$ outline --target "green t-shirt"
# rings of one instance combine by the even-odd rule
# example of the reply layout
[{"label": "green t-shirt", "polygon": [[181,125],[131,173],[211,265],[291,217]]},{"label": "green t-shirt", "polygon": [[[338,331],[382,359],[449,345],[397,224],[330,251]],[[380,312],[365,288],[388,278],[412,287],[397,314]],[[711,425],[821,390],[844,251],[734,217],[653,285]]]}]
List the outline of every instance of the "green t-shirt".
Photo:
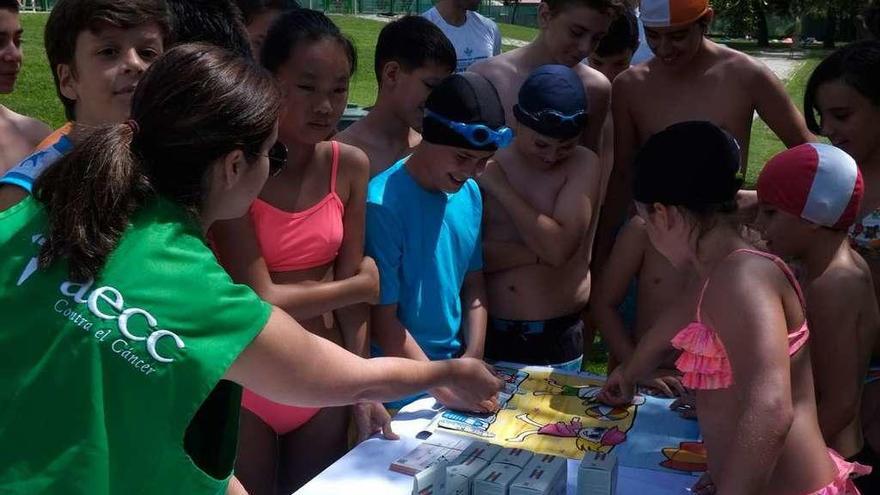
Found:
[{"label": "green t-shirt", "polygon": [[0,215],[0,403],[0,493],[126,494],[217,493],[225,489],[234,459],[240,388],[220,379],[239,354],[265,326],[272,308],[247,287],[234,284],[206,245],[198,227],[184,211],[166,200],[156,200],[140,210],[95,281],[86,284],[68,282],[67,264],[59,262],[45,270],[37,269],[36,257],[48,223],[42,206],[30,197]]}]

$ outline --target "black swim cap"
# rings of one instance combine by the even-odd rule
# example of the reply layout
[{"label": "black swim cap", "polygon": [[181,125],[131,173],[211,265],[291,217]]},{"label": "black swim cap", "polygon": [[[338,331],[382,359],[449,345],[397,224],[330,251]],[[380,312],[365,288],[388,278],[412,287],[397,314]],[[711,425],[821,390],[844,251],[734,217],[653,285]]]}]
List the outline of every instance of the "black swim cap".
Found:
[{"label": "black swim cap", "polygon": [[[449,75],[431,92],[426,101],[426,109],[448,120],[468,124],[481,124],[493,130],[505,128],[505,119],[504,110],[495,87],[483,76],[471,72]],[[422,137],[430,143],[480,151],[497,151],[498,147],[495,143],[489,143],[484,146],[477,146],[445,124],[427,114],[423,119]]]}]

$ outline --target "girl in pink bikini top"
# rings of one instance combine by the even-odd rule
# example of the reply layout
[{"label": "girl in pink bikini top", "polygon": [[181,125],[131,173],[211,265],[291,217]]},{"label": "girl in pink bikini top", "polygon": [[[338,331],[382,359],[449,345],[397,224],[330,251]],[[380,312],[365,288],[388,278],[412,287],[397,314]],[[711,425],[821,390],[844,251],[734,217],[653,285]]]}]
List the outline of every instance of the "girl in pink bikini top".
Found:
[{"label": "girl in pink bikini top", "polygon": [[[674,125],[648,139],[635,158],[634,197],[653,246],[676,266],[704,276],[702,287],[686,290],[681,306],[669,309],[639,343],[630,361],[614,370],[598,398],[614,406],[631,402],[635,383],[649,376],[672,346],[683,351],[677,362],[686,386],[697,390],[697,411],[705,441],[710,473],[696,491],[701,492],[707,483],[715,485],[716,493],[805,494],[857,494],[849,475],[864,472],[864,467],[846,462],[826,447],[818,423],[809,357],[805,347],[809,336],[801,291],[789,268],[776,257],[749,248],[736,221],[736,195],[743,181],[738,178],[741,160],[738,144],[728,133],[708,122],[686,122]],[[686,311],[695,316],[694,322],[680,327]]]}]

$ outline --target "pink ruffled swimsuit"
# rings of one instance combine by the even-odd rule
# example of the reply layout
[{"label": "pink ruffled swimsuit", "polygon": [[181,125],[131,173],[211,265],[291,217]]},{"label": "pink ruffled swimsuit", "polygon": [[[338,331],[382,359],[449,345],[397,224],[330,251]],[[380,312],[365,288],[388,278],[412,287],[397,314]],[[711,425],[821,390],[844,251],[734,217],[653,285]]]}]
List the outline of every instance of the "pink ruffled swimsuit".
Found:
[{"label": "pink ruffled swimsuit", "polygon": [[[724,345],[717,333],[701,320],[701,307],[709,279],[702,288],[696,312],[696,320],[681,330],[671,341],[672,345],[683,352],[676,362],[676,366],[683,374],[683,383],[686,387],[697,390],[716,390],[728,388],[733,384],[733,374]],[[856,463],[849,463],[833,450],[828,449],[831,458],[838,470],[838,475],[830,484],[807,495],[852,495],[860,493],[852,482],[851,477],[870,473],[872,468]],[[804,298],[799,284],[788,266],[780,259],[770,254],[754,250],[741,249],[734,251],[731,255],[744,252],[764,257],[774,262],[783,272],[795,290],[803,310],[805,306]],[[809,337],[809,332],[804,309],[805,320],[798,329],[788,334],[789,348],[789,356],[796,354],[806,343]]]}]

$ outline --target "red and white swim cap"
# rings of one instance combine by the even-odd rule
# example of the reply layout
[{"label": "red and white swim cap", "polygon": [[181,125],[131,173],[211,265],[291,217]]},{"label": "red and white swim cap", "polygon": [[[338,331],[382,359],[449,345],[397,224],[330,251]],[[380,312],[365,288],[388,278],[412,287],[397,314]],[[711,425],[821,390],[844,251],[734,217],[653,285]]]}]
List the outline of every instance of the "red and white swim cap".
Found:
[{"label": "red and white swim cap", "polygon": [[845,152],[831,145],[816,143],[806,143],[775,155],[767,164],[758,178],[757,189],[759,201],[819,225],[836,229],[846,229],[853,223],[859,210],[864,188],[862,176],[854,159]]},{"label": "red and white swim cap", "polygon": [[708,12],[709,8],[708,0],[642,0],[640,6],[640,19],[646,27],[674,27],[683,26],[695,22]]}]

